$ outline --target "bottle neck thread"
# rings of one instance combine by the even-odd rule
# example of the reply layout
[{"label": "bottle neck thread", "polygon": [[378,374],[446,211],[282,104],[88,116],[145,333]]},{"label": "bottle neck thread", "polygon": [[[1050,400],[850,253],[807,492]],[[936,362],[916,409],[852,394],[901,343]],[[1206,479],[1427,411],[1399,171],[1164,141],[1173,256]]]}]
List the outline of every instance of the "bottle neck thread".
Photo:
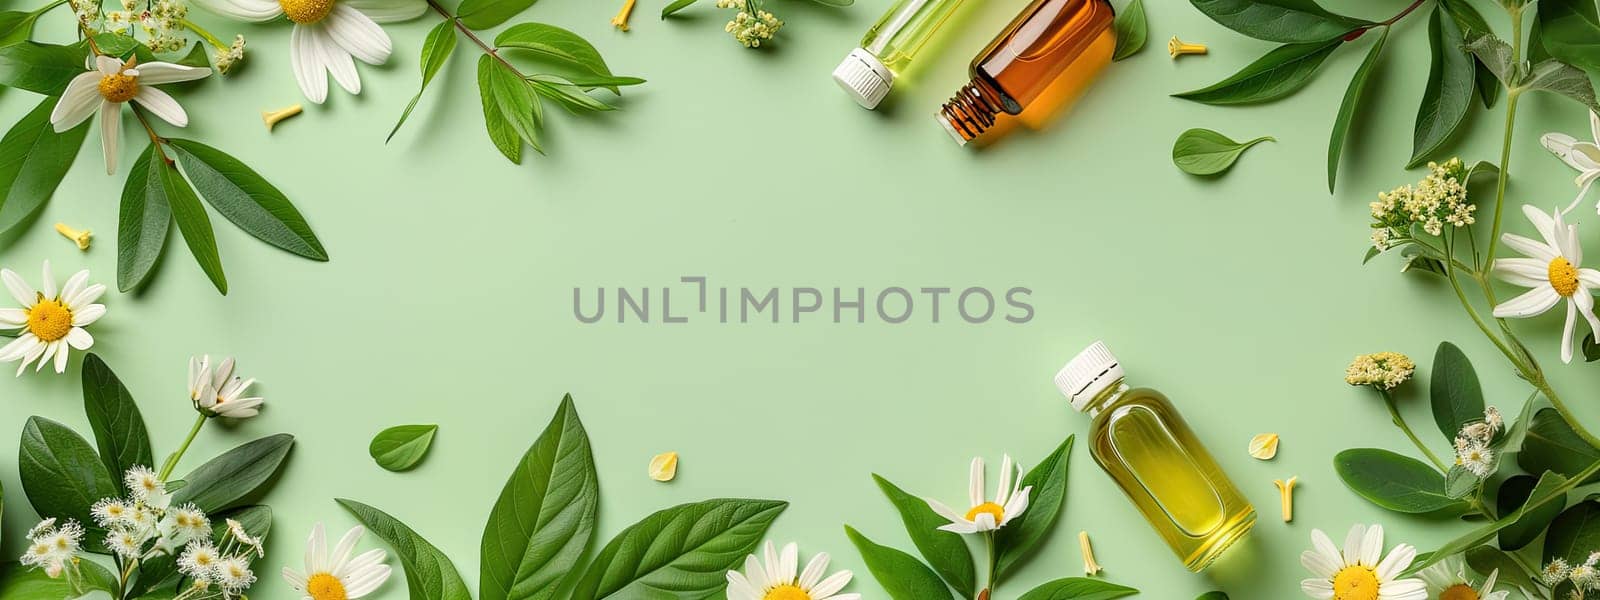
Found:
[{"label": "bottle neck thread", "polygon": [[994,93],[974,81],[965,85],[941,108],[939,116],[947,125],[947,129],[963,143],[973,140],[996,123],[996,115],[1003,111],[1003,106]]}]

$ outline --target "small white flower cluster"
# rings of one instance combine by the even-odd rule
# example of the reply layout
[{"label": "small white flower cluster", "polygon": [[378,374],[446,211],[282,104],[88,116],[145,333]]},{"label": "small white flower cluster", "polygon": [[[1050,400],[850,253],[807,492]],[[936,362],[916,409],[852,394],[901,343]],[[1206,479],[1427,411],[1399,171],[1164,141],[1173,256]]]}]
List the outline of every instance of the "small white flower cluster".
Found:
[{"label": "small white flower cluster", "polygon": [[80,23],[93,29],[97,29],[100,20],[102,16],[100,2],[99,0],[67,0],[69,6]]},{"label": "small white flower cluster", "polygon": [[1573,598],[1583,598],[1583,592],[1590,591],[1600,591],[1600,551],[1595,551],[1590,553],[1584,563],[1576,565],[1569,565],[1566,560],[1559,558],[1554,559],[1544,567],[1540,575],[1543,582],[1547,585],[1553,587],[1566,582],[1572,583],[1575,588]]},{"label": "small white flower cluster", "polygon": [[105,498],[94,504],[90,512],[97,525],[107,531],[105,544],[112,552],[126,559],[143,559],[153,554],[170,553],[192,540],[209,538],[211,534],[210,521],[203,512],[191,504],[175,507],[170,506],[171,498],[164,483],[152,469],[136,465],[124,475],[124,484],[131,494],[125,498]]},{"label": "small white flower cluster", "polygon": [[261,539],[250,535],[238,520],[226,519],[227,530],[219,544],[207,538],[189,541],[176,561],[180,572],[193,581],[175,600],[186,600],[219,597],[224,600],[242,598],[245,592],[257,579],[251,567],[252,560],[265,555]]},{"label": "small white flower cluster", "polygon": [[146,38],[144,44],[155,52],[170,52],[182,50],[187,44],[185,19],[188,13],[188,6],[184,0],[156,0],[148,5],[139,0],[121,0],[121,10],[104,13],[105,30],[126,35],[135,24],[142,30]]},{"label": "small white flower cluster", "polygon": [[1466,172],[1460,158],[1453,158],[1443,164],[1429,162],[1429,174],[1415,185],[1404,185],[1378,195],[1378,200],[1369,205],[1374,222],[1371,239],[1376,249],[1387,250],[1398,239],[1409,237],[1410,227],[1418,223],[1426,233],[1435,236],[1441,235],[1446,224],[1458,228],[1474,224],[1476,207],[1468,201],[1464,180]]},{"label": "small white flower cluster", "polygon": [[75,521],[68,521],[58,526],[56,518],[46,518],[26,533],[30,543],[27,550],[20,559],[21,565],[41,569],[51,578],[59,578],[64,574],[68,575],[69,581],[75,579],[77,556],[85,530]]},{"label": "small white flower cluster", "polygon": [[784,22],[767,11],[756,8],[752,10],[748,0],[718,0],[717,8],[734,9],[739,11],[734,18],[726,24],[725,31],[731,34],[739,43],[748,48],[759,48],[763,41],[770,40],[783,27]]},{"label": "small white flower cluster", "polygon": [[1391,390],[1408,380],[1415,373],[1415,363],[1404,354],[1386,351],[1356,356],[1347,368],[1345,382],[1353,386],[1370,385],[1382,391]]},{"label": "small white flower cluster", "polygon": [[214,65],[219,73],[226,74],[240,61],[244,60],[246,43],[243,35],[237,35],[229,48],[217,48],[213,58]]},{"label": "small white flower cluster", "polygon": [[1485,409],[1485,418],[1481,421],[1475,421],[1464,426],[1454,439],[1456,463],[1479,479],[1485,479],[1494,473],[1498,465],[1496,453],[1492,446],[1496,436],[1504,427],[1502,415],[1496,407],[1491,406]]}]

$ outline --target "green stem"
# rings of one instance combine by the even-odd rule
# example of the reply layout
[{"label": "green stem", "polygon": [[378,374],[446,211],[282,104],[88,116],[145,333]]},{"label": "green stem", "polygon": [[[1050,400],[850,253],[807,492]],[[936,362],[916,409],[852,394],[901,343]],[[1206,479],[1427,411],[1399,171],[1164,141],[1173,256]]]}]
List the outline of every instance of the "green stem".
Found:
[{"label": "green stem", "polygon": [[227,50],[231,48],[231,44],[226,44],[214,35],[197,24],[187,19],[181,19],[181,25],[193,32],[203,39],[211,45],[220,50]]},{"label": "green stem", "polygon": [[191,429],[177,451],[172,454],[166,461],[158,474],[158,478],[162,481],[166,481],[178,463],[208,419],[204,414],[200,414],[197,418]]},{"label": "green stem", "polygon": [[[1500,173],[1498,178],[1491,233],[1486,254],[1486,268],[1492,268],[1499,242],[1502,226],[1503,206],[1509,178],[1515,121],[1521,90],[1510,87],[1508,91],[1508,99],[1505,123],[1505,128],[1500,165]],[[1517,40],[1520,46],[1520,33]]]},{"label": "green stem", "polygon": [[1434,465],[1442,472],[1448,472],[1449,468],[1423,443],[1405,421],[1398,411],[1396,402],[1388,390],[1377,389],[1383,399],[1394,423]]},{"label": "green stem", "polygon": [[984,535],[988,559],[987,581],[984,590],[984,597],[992,598],[996,581],[997,561],[998,559],[996,551],[995,536],[995,531],[987,531]]}]

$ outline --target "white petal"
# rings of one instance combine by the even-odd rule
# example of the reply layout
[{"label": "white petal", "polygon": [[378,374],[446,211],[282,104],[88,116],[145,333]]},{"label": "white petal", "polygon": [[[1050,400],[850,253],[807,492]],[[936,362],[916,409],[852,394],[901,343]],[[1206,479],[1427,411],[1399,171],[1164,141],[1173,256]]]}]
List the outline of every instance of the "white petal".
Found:
[{"label": "white petal", "polygon": [[849,583],[853,576],[851,571],[841,571],[836,573],[819,583],[813,588],[809,590],[812,597],[827,597],[841,590]]},{"label": "white petal", "polygon": [[985,502],[984,495],[984,462],[981,457],[973,459],[970,464],[969,473],[969,496],[970,506],[977,507]]},{"label": "white petal", "polygon": [[761,564],[754,554],[746,556],[745,565],[745,575],[752,585],[758,590],[763,590],[773,585],[773,581],[768,575],[766,569]]},{"label": "white petal", "polygon": [[25,333],[0,348],[0,362],[8,362],[24,356],[38,340],[32,333]]},{"label": "white petal", "polygon": [[347,582],[347,596],[349,600],[354,600],[364,597],[377,589],[389,578],[393,569],[387,565],[382,565],[365,571]]},{"label": "white petal", "polygon": [[82,328],[75,327],[70,329],[65,341],[73,348],[79,350],[87,350],[91,348],[94,342],[92,335]]},{"label": "white petal", "polygon": [[1384,534],[1381,525],[1371,525],[1363,537],[1359,564],[1370,567],[1377,567],[1382,556]]},{"label": "white petal", "polygon": [[791,542],[783,547],[781,551],[778,566],[777,575],[783,583],[792,583],[797,581],[798,561],[798,547],[796,543]]},{"label": "white petal", "polygon": [[1383,583],[1380,587],[1379,600],[1427,600],[1427,594],[1426,585],[1420,580],[1416,579],[1406,579]]},{"label": "white petal", "polygon": [[316,522],[313,527],[308,539],[305,557],[306,573],[316,573],[325,571],[324,567],[325,563],[324,559],[326,551],[325,530],[322,522]]},{"label": "white petal", "polygon": [[773,542],[769,541],[764,544],[764,557],[765,571],[769,580],[769,585],[776,585],[790,582],[784,578],[779,566],[781,565],[778,555],[776,546]]},{"label": "white petal", "polygon": [[1031,485],[1014,494],[1002,510],[1004,519],[1000,524],[1002,526],[1019,517],[1025,513],[1029,505],[1031,490]]},{"label": "white petal", "polygon": [[67,298],[63,298],[62,301],[67,303],[69,309],[76,310],[83,308],[97,300],[104,294],[107,289],[104,284],[93,284],[86,287],[73,297]]},{"label": "white petal", "polygon": [[9,269],[0,269],[0,280],[22,307],[32,307],[38,300],[38,293],[18,275]]},{"label": "white petal", "polygon": [[315,34],[319,39],[315,42],[319,47],[323,61],[328,71],[339,85],[349,93],[359,95],[361,88],[359,76],[352,57],[348,52],[332,41],[325,29]]},{"label": "white petal", "polygon": [[45,365],[53,360],[56,354],[61,348],[60,340],[49,342],[44,344],[44,349],[38,359],[36,368],[36,372],[42,371]]},{"label": "white petal", "polygon": [[281,568],[281,576],[289,585],[297,591],[303,592],[307,584],[307,577],[304,575],[288,567]]},{"label": "white petal", "polygon": [[992,513],[984,512],[976,515],[972,522],[978,531],[991,531],[997,529],[998,525]]},{"label": "white petal", "polygon": [[[41,355],[46,351],[50,345],[33,337],[33,344],[27,348],[25,355],[23,355],[17,371],[17,376],[21,376],[25,369],[36,360],[40,359]],[[42,366],[43,362],[38,363]]]},{"label": "white petal", "polygon": [[100,109],[101,138],[107,174],[114,174],[116,170],[116,162],[120,129],[121,103],[103,102]]},{"label": "white petal", "polygon": [[1503,244],[1531,258],[1547,263],[1558,256],[1557,248],[1516,234],[1504,233],[1501,238]]},{"label": "white petal", "polygon": [[1331,580],[1343,566],[1340,560],[1334,558],[1319,550],[1308,550],[1301,553],[1301,565],[1313,574],[1320,578]]},{"label": "white petal", "polygon": [[271,0],[193,0],[196,4],[207,10],[221,15],[248,22],[257,22],[270,20],[282,14],[281,3]]},{"label": "white petal", "polygon": [[1012,472],[1014,467],[1013,462],[1010,456],[1007,454],[1003,456],[1002,465],[1000,471],[1000,479],[996,489],[995,500],[995,504],[1005,505],[1013,492],[1012,485],[1013,476]]},{"label": "white petal", "polygon": [[954,510],[941,502],[931,499],[923,499],[932,510],[942,517],[953,522],[965,522],[964,516]]},{"label": "white petal", "polygon": [[1567,302],[1567,312],[1562,337],[1561,356],[1563,363],[1570,363],[1573,355],[1573,339],[1577,309],[1575,302]]},{"label": "white petal", "polygon": [[90,117],[100,105],[105,102],[98,90],[98,82],[102,75],[95,70],[78,75],[72,79],[58,101],[50,117],[54,131],[58,133],[72,129]]},{"label": "white petal", "polygon": [[185,127],[188,122],[187,114],[178,102],[165,92],[157,88],[148,86],[141,86],[134,98],[135,102],[148,109],[151,113],[176,127]]},{"label": "white petal", "polygon": [[139,82],[141,86],[155,85],[201,79],[211,74],[211,69],[207,67],[194,67],[165,62],[152,62],[139,65]]},{"label": "white petal", "polygon": [[828,553],[824,552],[816,555],[811,559],[801,573],[798,580],[798,584],[802,589],[811,590],[824,575],[831,558]]},{"label": "white petal", "polygon": [[340,5],[347,5],[361,12],[377,22],[381,23],[403,21],[413,19],[423,14],[428,8],[425,0],[341,0]]},{"label": "white petal", "polygon": [[102,74],[107,75],[115,75],[123,72],[123,61],[117,59],[113,57],[102,55],[96,55],[94,61],[95,69]]},{"label": "white petal", "polygon": [[303,93],[309,101],[320,104],[326,100],[328,88],[326,70],[318,47],[314,45],[310,31],[313,26],[297,24],[292,28],[290,42],[290,58],[296,79]]},{"label": "white petal", "polygon": [[42,285],[40,291],[46,299],[58,300],[60,299],[50,260],[45,260],[42,265],[41,272]]},{"label": "white petal", "polygon": [[1417,553],[1416,548],[1406,544],[1401,544],[1396,547],[1376,566],[1375,573],[1380,582],[1390,582],[1398,575],[1409,567]]},{"label": "white petal", "polygon": [[963,521],[964,522],[954,522],[937,528],[940,530],[958,534],[972,534],[980,531],[975,524]]},{"label": "white petal", "polygon": [[69,354],[69,345],[67,340],[63,339],[54,343],[56,347],[55,364],[55,370],[57,374],[64,373],[68,364]]},{"label": "white petal", "polygon": [[27,320],[27,311],[19,308],[0,308],[0,327],[9,328],[14,328],[23,326]]},{"label": "white petal", "polygon": [[1565,255],[1562,246],[1565,236],[1564,231],[1565,227],[1561,222],[1559,211],[1555,211],[1554,215],[1545,213],[1541,210],[1531,205],[1523,205],[1522,210],[1525,216],[1534,226],[1546,243],[1546,245],[1560,255]]},{"label": "white petal", "polygon": [[1342,564],[1347,566],[1360,564],[1360,559],[1362,548],[1364,542],[1366,530],[1365,526],[1357,524],[1353,526],[1347,535],[1343,548],[1342,560]]},{"label": "white petal", "polygon": [[349,530],[339,541],[329,557],[331,561],[329,571],[337,576],[342,573],[351,556],[353,549],[365,532],[364,527],[356,526]]},{"label": "white petal", "polygon": [[1524,318],[1544,313],[1554,306],[1562,297],[1551,287],[1545,286],[1532,289],[1512,299],[1505,301],[1494,307],[1493,314],[1496,318]]},{"label": "white petal", "polygon": [[369,17],[354,9],[343,4],[336,4],[325,29],[333,41],[355,58],[367,63],[375,65],[385,63],[392,50],[391,40],[381,27]]},{"label": "white petal", "polygon": [[1327,600],[1333,598],[1333,589],[1331,580],[1311,579],[1307,579],[1301,581],[1301,587],[1303,592],[1312,598],[1320,600]]},{"label": "white petal", "polygon": [[1592,294],[1592,290],[1581,285],[1571,298],[1572,302],[1576,307],[1577,313],[1587,321],[1597,340],[1600,340],[1600,322],[1595,313],[1595,300]]},{"label": "white petal", "polygon": [[1542,262],[1536,259],[1522,258],[1503,258],[1494,260],[1493,273],[1506,282],[1525,287],[1549,286],[1549,279],[1548,262]]},{"label": "white petal", "polygon": [[761,600],[761,595],[749,582],[743,575],[736,571],[729,571],[726,575],[728,582],[727,592],[728,600]]},{"label": "white petal", "polygon": [[1591,129],[1591,134],[1596,143],[1600,145],[1600,112],[1590,111]]},{"label": "white petal", "polygon": [[107,310],[104,305],[95,304],[73,312],[73,325],[76,327],[85,327],[96,322],[106,314]]},{"label": "white petal", "polygon": [[[80,270],[68,279],[61,289],[59,298],[65,303],[82,291],[87,284],[89,273],[87,270]],[[69,304],[68,309],[74,308]]]}]

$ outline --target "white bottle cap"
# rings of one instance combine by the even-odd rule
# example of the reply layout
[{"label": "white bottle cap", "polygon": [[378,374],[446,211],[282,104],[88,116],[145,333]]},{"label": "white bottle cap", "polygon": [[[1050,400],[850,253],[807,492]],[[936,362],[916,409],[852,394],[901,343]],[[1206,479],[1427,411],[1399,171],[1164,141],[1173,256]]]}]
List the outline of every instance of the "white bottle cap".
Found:
[{"label": "white bottle cap", "polygon": [[1081,411],[1085,410],[1092,399],[1111,385],[1124,377],[1124,371],[1116,358],[1102,341],[1096,341],[1066,364],[1055,376],[1054,380],[1059,389],[1070,401],[1074,409]]},{"label": "white bottle cap", "polygon": [[893,73],[886,68],[878,58],[861,48],[853,49],[833,72],[833,78],[858,104],[870,110],[876,108],[891,89],[894,78]]}]

